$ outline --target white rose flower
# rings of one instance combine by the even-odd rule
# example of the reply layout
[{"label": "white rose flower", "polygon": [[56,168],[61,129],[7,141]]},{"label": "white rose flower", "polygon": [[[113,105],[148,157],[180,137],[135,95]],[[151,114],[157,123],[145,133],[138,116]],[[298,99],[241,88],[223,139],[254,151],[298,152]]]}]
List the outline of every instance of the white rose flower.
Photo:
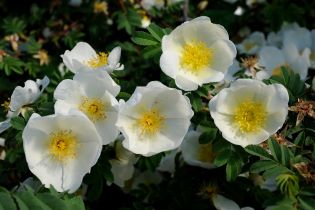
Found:
[{"label": "white rose flower", "polygon": [[310,50],[306,48],[301,55],[298,51],[297,47],[292,43],[285,45],[283,49],[281,50],[277,48],[272,46],[268,46],[262,47],[258,54],[259,54],[259,66],[263,66],[265,68],[257,73],[256,76],[257,79],[261,80],[269,78],[272,75],[276,75],[280,73],[281,67],[288,67],[294,72],[299,74],[301,79],[305,80],[307,76],[308,70],[310,66],[310,58],[309,60]]},{"label": "white rose flower", "polygon": [[234,144],[244,147],[251,144],[259,144],[266,140],[280,129],[285,121],[288,111],[288,104],[289,98],[288,93],[284,86],[277,84],[267,85],[260,81],[251,79],[240,79],[232,83],[230,87],[222,90],[210,100],[209,105],[210,113],[216,125],[225,139]]},{"label": "white rose flower", "polygon": [[37,114],[33,114],[27,124],[22,134],[24,150],[26,158],[30,171],[39,178],[42,183],[47,187],[51,185],[59,192],[67,191],[71,193],[75,192],[80,186],[83,178],[85,174],[90,172],[91,167],[96,163],[100,155],[102,147],[102,142],[94,126],[86,117],[79,115],[53,115],[41,117]]},{"label": "white rose flower", "polygon": [[123,142],[123,146],[134,153],[149,156],[165,151],[171,150],[179,147],[189,127],[191,118],[193,114],[189,100],[187,97],[182,95],[181,91],[172,88],[168,88],[158,81],[154,81],[149,83],[146,87],[137,87],[135,91],[127,102],[120,101],[120,106],[118,120],[116,124],[123,134],[125,138]]},{"label": "white rose flower", "polygon": [[244,39],[241,43],[237,45],[237,49],[238,49],[240,53],[243,53],[251,55],[256,54],[261,47],[265,45],[265,38],[263,33],[261,32],[255,31],[257,32],[253,32],[248,38]]},{"label": "white rose flower", "polygon": [[227,69],[231,66],[236,55],[236,49],[234,44],[229,39],[228,33],[226,31],[221,25],[211,23],[210,19],[207,17],[199,17],[189,21],[185,22],[173,30],[169,35],[165,35],[162,40],[162,54],[160,60],[160,67],[165,74],[174,79],[177,86],[186,91],[196,90],[200,85],[211,82],[217,82],[222,80]]},{"label": "white rose flower", "polygon": [[65,65],[74,73],[83,72],[81,71],[100,70],[106,71],[110,73],[115,70],[122,70],[124,67],[119,62],[121,54],[121,47],[116,47],[109,53],[101,52],[97,53],[88,43],[84,42],[78,42],[75,46],[71,51],[67,50],[61,56]]},{"label": "white rose flower", "polygon": [[46,75],[43,79],[37,79],[36,82],[32,80],[27,80],[25,83],[24,87],[18,86],[15,88],[8,102],[4,102],[2,105],[4,108],[8,110],[7,117],[8,119],[2,122],[0,122],[0,133],[1,133],[11,127],[10,120],[10,118],[17,116],[22,112],[23,106],[34,103],[40,96],[45,89],[49,84],[50,80]]},{"label": "white rose flower", "polygon": [[182,156],[183,154],[184,161],[190,165],[196,166],[208,169],[214,168],[215,166],[213,163],[214,158],[215,158],[214,154],[212,150],[212,144],[210,143],[204,144],[200,144],[199,142],[199,138],[202,133],[201,132],[192,130],[187,133],[181,146]]},{"label": "white rose flower", "polygon": [[115,124],[117,120],[118,110],[118,103],[115,97],[119,92],[120,88],[112,79],[107,72],[97,71],[93,71],[89,72],[80,72],[74,76],[73,80],[67,79],[62,81],[57,87],[54,93],[54,96],[56,100],[55,107],[55,112],[58,113],[67,114],[71,111],[79,111],[83,113],[92,121],[95,126],[105,145],[115,140],[119,133]]},{"label": "white rose flower", "polygon": [[26,105],[34,103],[39,97],[50,82],[48,77],[46,75],[42,80],[38,79],[36,81],[28,80],[25,83],[24,87],[18,86],[15,88],[11,96],[10,101],[8,116],[9,117],[13,116],[17,116],[20,112],[22,107]]}]

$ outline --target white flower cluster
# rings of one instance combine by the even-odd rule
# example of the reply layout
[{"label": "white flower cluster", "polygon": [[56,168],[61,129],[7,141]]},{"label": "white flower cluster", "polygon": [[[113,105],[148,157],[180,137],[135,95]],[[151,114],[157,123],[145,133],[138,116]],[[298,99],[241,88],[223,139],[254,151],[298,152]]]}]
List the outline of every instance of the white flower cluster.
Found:
[{"label": "white flower cluster", "polygon": [[[137,87],[128,101],[117,101],[116,97],[120,91],[120,86],[111,78],[110,73],[115,70],[122,70],[124,66],[119,63],[121,51],[120,47],[116,47],[110,53],[96,52],[88,43],[80,42],[70,51],[66,51],[61,57],[68,69],[74,73],[73,79],[66,79],[60,82],[53,93],[56,101],[54,106],[55,114],[42,117],[34,113],[29,120],[23,132],[23,142],[27,163],[32,173],[36,175],[46,187],[52,186],[59,192],[67,191],[73,193],[80,187],[84,175],[90,172],[92,166],[95,165],[101,153],[102,145],[108,145],[116,140],[120,132],[124,135],[122,143],[116,143],[116,160],[110,160],[116,184],[123,187],[125,180],[130,179],[133,173],[136,158],[134,154],[149,156],[179,147],[190,125],[190,120],[193,115],[189,99],[179,90],[167,87],[158,81],[153,81],[144,87]],[[32,99],[25,100],[24,104],[33,102],[39,95],[39,89]],[[14,106],[14,110],[21,106]],[[16,101],[14,96],[12,101]]]},{"label": "white flower cluster", "polygon": [[[121,70],[125,67],[120,64],[121,47],[116,47],[110,53],[96,52],[88,43],[79,42],[71,51],[67,50],[61,57],[65,66],[74,74],[73,78],[61,81],[54,92],[55,104],[55,114],[42,117],[35,113],[30,118],[23,132],[23,144],[27,162],[30,169],[46,187],[52,186],[58,191],[75,192],[81,185],[84,175],[90,172],[92,166],[96,164],[101,153],[103,145],[115,145],[116,159],[110,160],[115,184],[122,188],[135,172],[134,164],[138,161],[136,154],[150,156],[163,152],[170,151],[161,162],[158,169],[164,171],[174,171],[174,160],[177,152],[181,151],[184,161],[191,165],[210,169],[215,167],[214,162],[213,144],[200,144],[198,140],[204,128],[193,129],[190,121],[194,114],[188,97],[176,88],[170,88],[158,81],[151,81],[145,86],[138,86],[127,101],[115,99],[120,91],[120,87],[112,78],[110,74],[115,70]],[[208,103],[209,112],[216,126],[227,141],[244,147],[251,144],[258,144],[266,140],[283,126],[287,116],[289,96],[285,87],[279,84],[267,85],[258,79],[262,71],[269,75],[280,65],[288,65],[305,79],[307,74],[295,66],[305,65],[306,54],[309,63],[311,47],[311,32],[306,33],[304,28],[294,25],[284,28],[276,34],[269,34],[267,42],[263,34],[256,32],[237,46],[241,53],[252,54],[259,53],[259,65],[264,65],[265,69],[257,73],[257,79],[239,79],[233,82],[234,78],[229,74],[239,68],[236,59],[236,48],[225,29],[220,25],[212,23],[208,17],[198,17],[180,25],[162,39],[162,54],[160,58],[160,67],[165,74],[174,79],[177,87],[185,91],[195,91],[200,86],[211,82],[232,81],[229,87],[219,91]],[[48,78],[36,82],[27,81],[24,88],[19,87],[12,93],[9,115],[17,115],[23,106],[34,102],[48,84]],[[269,46],[283,36],[281,45]],[[283,63],[277,62],[278,56],[282,58]],[[5,121],[0,127],[11,124]],[[219,196],[216,200],[225,199]],[[305,37],[305,33],[310,35]]]},{"label": "white flower cluster", "polygon": [[260,80],[269,78],[270,76],[279,74],[281,67],[286,67],[298,74],[302,80],[306,80],[309,68],[315,68],[315,28],[311,31],[295,23],[291,24],[284,24],[279,32],[270,32],[267,37],[261,32],[256,31],[251,34],[239,44],[236,46],[241,54],[254,55],[258,55],[258,60],[257,67],[261,67],[260,71],[258,71],[255,77]]}]

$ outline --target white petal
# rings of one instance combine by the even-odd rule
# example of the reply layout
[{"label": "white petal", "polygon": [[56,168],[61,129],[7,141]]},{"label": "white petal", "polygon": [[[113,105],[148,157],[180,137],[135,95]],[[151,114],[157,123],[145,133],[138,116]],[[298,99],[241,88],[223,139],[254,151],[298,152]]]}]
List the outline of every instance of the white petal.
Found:
[{"label": "white petal", "polygon": [[114,81],[107,72],[101,71],[91,71],[87,72],[81,72],[75,75],[74,77],[74,81],[77,81],[80,85],[84,91],[87,96],[92,98],[95,97],[99,97],[104,95],[105,91],[107,91],[113,95],[113,96],[117,96],[120,91],[120,86],[115,83]]},{"label": "white petal", "polygon": [[267,69],[265,70],[271,71],[278,67],[279,67],[286,64],[284,55],[282,51],[275,47],[271,46],[266,46],[262,48],[261,49],[259,52],[259,65],[263,66]]},{"label": "white petal", "polygon": [[218,40],[214,42],[213,43],[210,47],[213,51],[214,55],[213,59],[213,63],[210,67],[218,71],[225,73],[230,66],[231,66],[236,55],[236,49],[234,44],[229,40]]},{"label": "white petal", "polygon": [[83,90],[78,82],[68,79],[64,80],[56,87],[54,94],[54,98],[57,100],[64,100],[68,102],[68,103],[79,104],[82,99],[83,94]]},{"label": "white petal", "polygon": [[8,119],[2,122],[0,122],[0,134],[11,127],[10,120],[11,119]]},{"label": "white petal", "polygon": [[217,194],[219,195],[217,195],[212,199],[213,203],[217,210],[240,210],[240,207],[233,201],[224,197],[224,196]]},{"label": "white petal", "polygon": [[115,47],[110,53],[108,57],[108,64],[113,67],[116,67],[120,60],[121,54],[121,47],[117,46],[119,47]]},{"label": "white petal", "polygon": [[181,75],[177,75],[175,78],[175,82],[178,87],[183,90],[187,91],[191,91],[196,90],[198,89],[198,85],[197,83],[190,80]]}]

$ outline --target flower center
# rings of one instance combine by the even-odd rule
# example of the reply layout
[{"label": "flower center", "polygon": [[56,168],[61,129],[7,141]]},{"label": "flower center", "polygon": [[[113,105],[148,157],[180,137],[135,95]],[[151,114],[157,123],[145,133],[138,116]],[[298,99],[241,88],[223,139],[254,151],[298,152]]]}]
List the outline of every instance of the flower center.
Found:
[{"label": "flower center", "polygon": [[106,119],[106,114],[105,110],[106,104],[105,102],[98,98],[94,98],[90,99],[86,97],[84,97],[79,107],[79,110],[85,113],[91,121],[95,123],[97,121]]},{"label": "flower center", "polygon": [[258,131],[259,129],[263,127],[266,121],[266,119],[267,113],[265,108],[262,103],[250,101],[246,101],[244,102],[243,102],[237,107],[235,111],[234,120],[238,125],[242,133],[250,133]]},{"label": "flower center", "polygon": [[209,49],[204,42],[198,42],[194,41],[184,45],[182,53],[180,60],[180,65],[188,71],[192,73],[196,73],[206,67],[212,64],[213,60],[213,51],[210,47]]},{"label": "flower center", "polygon": [[6,113],[7,112],[10,110],[10,100],[12,99],[8,98],[6,102],[5,100],[1,105]]},{"label": "flower center", "polygon": [[251,42],[245,42],[243,45],[245,50],[248,52],[249,51],[256,46],[255,45],[255,44]]},{"label": "flower center", "polygon": [[154,109],[151,109],[151,110],[144,112],[140,118],[138,119],[137,124],[140,128],[141,130],[141,134],[148,135],[152,135],[156,134],[160,130],[164,123],[164,117],[160,114],[158,110]]},{"label": "flower center", "polygon": [[95,58],[92,58],[86,62],[87,65],[92,68],[98,68],[100,67],[108,64],[108,55],[109,55],[108,53],[100,52],[99,52]]},{"label": "flower center", "polygon": [[215,157],[213,152],[212,149],[212,144],[208,143],[209,144],[200,144],[198,150],[198,160],[202,161],[200,162],[212,163]]},{"label": "flower center", "polygon": [[50,134],[49,147],[49,151],[53,158],[61,162],[64,162],[76,156],[77,144],[77,137],[73,134],[71,130],[59,130],[61,131],[54,132]]}]

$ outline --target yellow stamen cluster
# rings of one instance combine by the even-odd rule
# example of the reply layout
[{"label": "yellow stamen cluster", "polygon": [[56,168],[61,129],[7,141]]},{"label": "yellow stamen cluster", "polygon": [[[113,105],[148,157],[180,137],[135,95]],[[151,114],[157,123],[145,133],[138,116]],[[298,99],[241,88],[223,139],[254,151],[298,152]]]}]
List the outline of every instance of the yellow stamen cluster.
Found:
[{"label": "yellow stamen cluster", "polygon": [[7,112],[10,110],[10,98],[8,98],[6,102],[5,100],[1,105],[6,113]]},{"label": "yellow stamen cluster", "polygon": [[49,151],[53,158],[58,161],[63,162],[65,162],[70,159],[75,158],[77,150],[78,143],[77,141],[77,137],[73,134],[71,130],[59,130],[59,131],[51,133],[50,135],[49,144]]},{"label": "yellow stamen cluster", "polygon": [[94,13],[102,13],[106,15],[108,15],[108,3],[105,1],[100,1],[102,2],[96,1],[93,6],[94,6]]},{"label": "yellow stamen cluster", "polygon": [[235,111],[234,120],[239,127],[241,132],[244,133],[249,133],[256,132],[261,128],[263,127],[266,121],[267,114],[265,106],[261,103],[247,100],[239,104]]},{"label": "yellow stamen cluster", "polygon": [[180,59],[180,63],[181,67],[187,70],[192,73],[198,73],[199,71],[212,64],[214,55],[212,49],[207,47],[205,43],[201,42],[194,41],[184,45],[182,52],[181,58]]},{"label": "yellow stamen cluster", "polygon": [[137,125],[140,127],[142,136],[143,135],[153,135],[157,133],[162,127],[164,123],[165,118],[161,115],[157,109],[151,109],[151,110],[144,112],[141,116],[137,121]]},{"label": "yellow stamen cluster", "polygon": [[212,144],[208,144],[210,143],[206,144],[200,144],[198,150],[198,160],[203,161],[201,162],[212,163],[215,157],[213,152],[212,149]]},{"label": "yellow stamen cluster", "polygon": [[248,51],[249,51],[256,46],[255,45],[255,44],[251,42],[245,42],[243,45],[245,50]]},{"label": "yellow stamen cluster", "polygon": [[91,59],[86,62],[87,65],[92,68],[98,68],[100,67],[108,64],[108,55],[110,54],[103,52],[99,52],[96,57]]},{"label": "yellow stamen cluster", "polygon": [[106,119],[106,111],[105,113],[106,104],[104,101],[98,98],[94,98],[90,99],[86,97],[84,97],[79,107],[79,110],[85,113],[92,122],[94,122]]}]

